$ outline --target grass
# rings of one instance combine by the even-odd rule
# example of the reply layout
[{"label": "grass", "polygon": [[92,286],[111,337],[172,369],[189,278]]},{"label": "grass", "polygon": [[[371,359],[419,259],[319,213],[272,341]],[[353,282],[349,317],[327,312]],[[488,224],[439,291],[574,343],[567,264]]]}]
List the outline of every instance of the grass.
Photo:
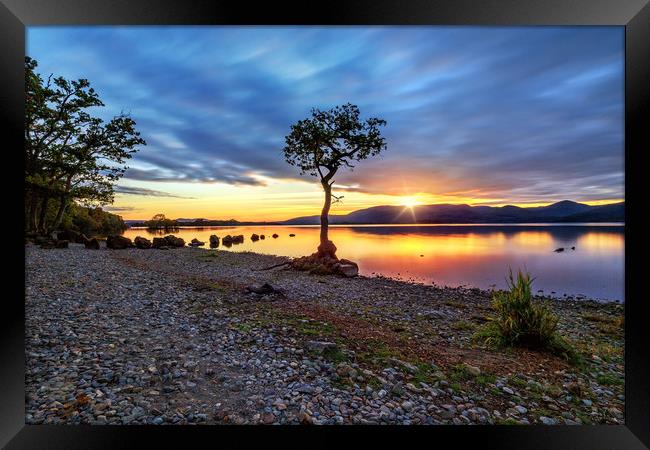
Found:
[{"label": "grass", "polygon": [[510,269],[508,280],[509,291],[497,291],[493,293],[492,305],[497,317],[490,317],[488,322],[475,333],[475,339],[491,346],[505,348],[518,346],[549,351],[563,357],[572,362],[579,362],[579,355],[565,338],[558,334],[558,318],[547,305],[532,302],[532,285],[533,279],[530,274],[518,271],[516,281]]},{"label": "grass", "polygon": [[596,377],[596,381],[601,385],[605,386],[624,385],[624,379],[618,376],[610,374],[601,374]]}]

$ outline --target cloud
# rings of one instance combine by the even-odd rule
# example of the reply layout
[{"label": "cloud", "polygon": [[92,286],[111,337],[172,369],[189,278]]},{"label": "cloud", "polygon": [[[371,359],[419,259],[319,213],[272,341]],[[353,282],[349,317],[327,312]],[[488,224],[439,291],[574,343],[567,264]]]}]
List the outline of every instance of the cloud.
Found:
[{"label": "cloud", "polygon": [[106,104],[106,117],[128,108],[148,144],[136,154],[124,178],[136,181],[219,183],[259,186],[264,178],[299,179],[296,169],[286,164],[281,151],[291,123],[308,115],[312,107],[324,108],[350,101],[359,105],[363,115],[386,118],[387,151],[379,159],[361,162],[353,172],[342,170],[335,179],[349,191],[404,194],[405,190],[441,194],[472,190],[481,195],[524,201],[541,201],[557,198],[623,196],[623,135],[624,29],[620,27],[149,27],[29,27],[28,53],[39,61],[40,72],[90,79]]},{"label": "cloud", "polygon": [[109,212],[129,212],[138,211],[141,209],[131,206],[103,206],[102,209]]},{"label": "cloud", "polygon": [[126,195],[138,195],[143,196],[162,197],[166,197],[186,199],[193,199],[196,197],[189,197],[177,195],[166,192],[155,190],[143,188],[126,186],[115,186],[115,192]]}]

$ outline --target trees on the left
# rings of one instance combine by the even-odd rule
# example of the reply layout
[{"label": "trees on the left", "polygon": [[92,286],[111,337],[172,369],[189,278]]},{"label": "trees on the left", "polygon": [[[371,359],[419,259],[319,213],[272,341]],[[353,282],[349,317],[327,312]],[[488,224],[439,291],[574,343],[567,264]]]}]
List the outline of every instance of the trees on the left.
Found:
[{"label": "trees on the left", "polygon": [[87,79],[69,81],[62,77],[49,77],[45,80],[36,72],[37,62],[29,57],[25,58],[25,212],[26,230],[32,232],[47,233],[59,227],[66,210],[72,202],[86,206],[96,206],[112,203],[114,196],[114,184],[126,171],[125,162],[137,151],[136,146],[146,144],[135,127],[135,123],[128,114],[121,113],[107,122],[90,114],[91,109],[105,106]]}]

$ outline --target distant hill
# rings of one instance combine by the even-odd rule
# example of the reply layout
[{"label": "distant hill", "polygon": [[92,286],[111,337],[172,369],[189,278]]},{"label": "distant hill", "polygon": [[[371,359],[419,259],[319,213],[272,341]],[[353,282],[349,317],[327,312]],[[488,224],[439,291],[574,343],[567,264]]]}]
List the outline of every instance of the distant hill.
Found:
[{"label": "distant hill", "polygon": [[[445,204],[415,206],[411,209],[403,206],[377,206],[352,212],[346,215],[333,215],[329,217],[330,224],[413,224],[460,223],[489,223],[582,222],[624,222],[624,202],[606,205],[592,206],[567,200],[546,206],[525,208],[509,205],[501,207],[459,205]],[[320,216],[305,216],[291,219],[280,223],[288,225],[303,225],[320,224]]]}]

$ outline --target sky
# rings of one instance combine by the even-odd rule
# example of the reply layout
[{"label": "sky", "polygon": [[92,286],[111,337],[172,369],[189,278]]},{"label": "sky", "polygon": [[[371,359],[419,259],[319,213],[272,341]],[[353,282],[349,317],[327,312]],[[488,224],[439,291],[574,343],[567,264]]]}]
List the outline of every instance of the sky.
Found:
[{"label": "sky", "polygon": [[108,120],[121,112],[129,112],[147,145],[140,147],[116,188],[115,202],[107,208],[127,219],[145,219],[162,212],[169,217],[252,220],[279,220],[320,213],[324,196],[318,182],[285,162],[282,149],[291,124],[308,117],[312,108],[324,109],[349,102],[359,106],[362,118],[379,117],[388,121],[382,131],[388,147],[380,156],[360,162],[352,172],[342,168],[335,178],[335,193],[344,197],[332,207],[332,214],[342,214],[370,206],[446,203],[481,205],[539,205],[567,199],[593,204],[623,201],[624,191],[624,27],[451,27],[447,26],[341,27],[237,27],[233,26],[61,27],[28,27],[27,54],[37,60],[39,74],[88,79],[107,106],[92,112]]}]

